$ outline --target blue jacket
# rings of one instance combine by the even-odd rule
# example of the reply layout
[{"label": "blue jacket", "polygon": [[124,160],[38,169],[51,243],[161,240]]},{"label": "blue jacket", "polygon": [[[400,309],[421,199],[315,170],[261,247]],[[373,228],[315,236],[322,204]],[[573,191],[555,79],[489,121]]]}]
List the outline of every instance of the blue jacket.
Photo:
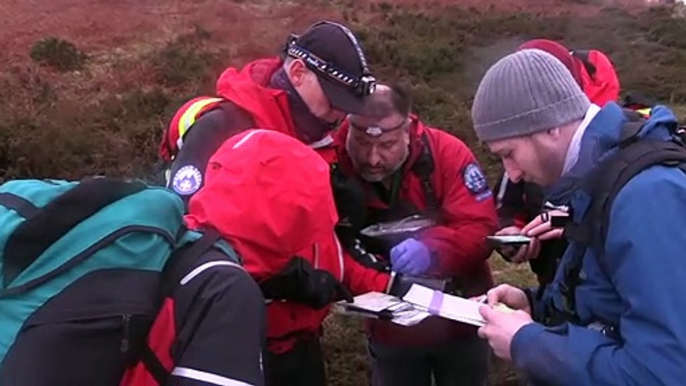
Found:
[{"label": "blue jacket", "polygon": [[[677,168],[654,166],[643,171],[629,181],[617,196],[611,209],[609,228],[605,247],[604,270],[600,268],[596,253],[589,248],[584,257],[581,273],[582,280],[576,291],[577,312],[583,325],[566,324],[551,328],[535,323],[523,327],[513,338],[511,352],[515,367],[525,372],[538,384],[567,385],[678,385],[686,383],[686,175]],[[601,110],[584,133],[579,159],[572,169],[548,192],[551,200],[558,204],[568,204],[574,209],[572,221],[581,222],[591,198],[574,184],[602,158],[615,151],[621,126],[625,119],[618,105],[611,103]],[[654,107],[651,117],[639,134],[643,137],[669,139],[668,126],[676,124],[676,117],[665,106]],[[546,291],[541,302],[552,299],[559,308],[563,304],[559,290],[564,266],[568,264],[578,245],[571,243],[562,259],[553,284]],[[619,327],[619,339],[615,340],[585,326],[596,321]],[[541,308],[537,303],[534,317],[539,321]]]}]

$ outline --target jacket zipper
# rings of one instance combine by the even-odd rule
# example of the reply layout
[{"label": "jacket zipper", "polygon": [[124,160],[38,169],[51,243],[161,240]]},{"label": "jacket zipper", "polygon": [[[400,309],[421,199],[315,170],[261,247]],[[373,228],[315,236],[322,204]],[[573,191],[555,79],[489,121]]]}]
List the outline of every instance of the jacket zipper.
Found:
[{"label": "jacket zipper", "polygon": [[122,320],[123,334],[122,339],[120,343],[120,351],[125,354],[129,351],[130,347],[130,334],[131,314],[126,314],[122,316]]}]

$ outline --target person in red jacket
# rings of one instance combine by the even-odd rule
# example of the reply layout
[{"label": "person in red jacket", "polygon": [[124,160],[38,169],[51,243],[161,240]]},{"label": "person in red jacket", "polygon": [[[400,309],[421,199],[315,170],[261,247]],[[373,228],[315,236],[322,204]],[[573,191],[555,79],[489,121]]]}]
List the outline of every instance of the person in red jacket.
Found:
[{"label": "person in red jacket", "polygon": [[[326,162],[335,158],[330,132],[346,114],[361,111],[365,97],[374,90],[375,81],[369,70],[361,47],[355,36],[343,25],[326,21],[312,25],[302,36],[292,36],[286,45],[285,56],[256,60],[239,69],[232,67],[226,69],[217,80],[217,99],[198,98],[188,103],[178,112],[161,144],[162,158],[172,160],[169,184],[187,203],[205,186],[207,163],[224,142],[250,129],[263,129],[285,134],[316,150]],[[265,360],[267,384],[281,384],[290,379],[298,385],[323,385],[323,367],[319,347],[319,335],[326,304],[317,303],[318,309],[303,312],[309,308],[287,302],[273,301],[268,308],[268,352]],[[345,285],[355,294],[373,291],[388,291],[391,283],[390,274],[362,266],[339,248],[321,247],[316,251],[319,260],[340,260]],[[271,254],[255,254],[247,270],[261,281],[265,273],[275,274],[265,267],[273,267]],[[297,221],[274,205],[274,226],[281,222]],[[304,177],[296,181],[304,188],[310,189],[308,179]],[[300,173],[295,171],[290,177],[297,178]],[[324,290],[324,300],[330,300]],[[295,273],[299,266],[292,266]]]},{"label": "person in red jacket", "polygon": [[349,292],[340,282],[344,275],[344,262],[333,228],[337,218],[330,185],[328,164],[313,150],[290,136],[270,130],[256,129],[239,134],[228,139],[211,158],[208,165],[206,183],[190,200],[186,222],[190,229],[208,229],[216,231],[231,244],[242,258],[244,267],[258,284],[267,302],[267,348],[263,360],[266,385],[325,385],[325,377],[319,335],[322,323],[332,302],[342,299],[353,301]]},{"label": "person in red jacket", "polygon": [[[358,229],[358,238],[368,253],[389,263],[391,271],[401,275],[428,277],[439,281],[441,289],[455,288],[458,294],[465,297],[474,296],[491,287],[493,283],[487,260],[492,250],[484,240],[496,230],[497,220],[492,194],[475,156],[463,142],[446,132],[427,126],[411,113],[411,99],[401,88],[379,85],[368,101],[363,115],[351,115],[337,134],[340,168],[344,174],[360,183],[364,191],[366,217],[362,223],[363,227],[400,220],[392,229],[398,231],[409,216],[416,215],[428,221],[429,226],[401,237],[372,240],[373,236]],[[375,320],[368,325],[369,349],[373,362],[373,386],[429,386],[433,377],[437,385],[482,385],[487,379],[488,349],[476,335],[476,329],[464,324],[436,317],[431,317],[415,326],[407,327]]]},{"label": "person in red jacket", "polygon": [[614,65],[608,56],[598,49],[584,50],[570,50],[558,42],[546,39],[533,39],[521,45],[517,50],[530,49],[540,49],[553,55],[565,65],[591,102],[602,107],[610,101],[617,102],[620,94],[620,83]]},{"label": "person in red jacket", "polygon": [[160,146],[160,157],[171,164],[166,183],[187,202],[202,186],[208,160],[226,139],[247,129],[258,128],[278,131],[289,135],[321,151],[323,157],[332,154],[330,146],[332,139],[329,135],[347,113],[359,113],[365,97],[374,91],[375,80],[370,71],[360,43],[348,28],[338,23],[323,21],[313,25],[300,36],[291,35],[286,44],[282,56],[255,60],[241,68],[229,67],[223,71],[216,83],[216,98],[195,98],[184,105],[176,114]]}]

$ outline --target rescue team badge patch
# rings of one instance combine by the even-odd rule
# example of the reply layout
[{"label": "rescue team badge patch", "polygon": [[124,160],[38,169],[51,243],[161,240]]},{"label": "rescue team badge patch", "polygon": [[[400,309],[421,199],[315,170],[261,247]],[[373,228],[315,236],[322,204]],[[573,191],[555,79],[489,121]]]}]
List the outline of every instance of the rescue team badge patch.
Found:
[{"label": "rescue team badge patch", "polygon": [[202,183],[202,174],[197,168],[191,165],[187,165],[179,169],[174,176],[172,183],[173,190],[181,195],[189,195],[195,193],[200,187]]},{"label": "rescue team badge patch", "polygon": [[470,163],[465,168],[463,172],[463,178],[465,186],[475,197],[477,201],[481,201],[491,197],[492,193],[489,188],[487,180],[480,167],[475,163]]}]

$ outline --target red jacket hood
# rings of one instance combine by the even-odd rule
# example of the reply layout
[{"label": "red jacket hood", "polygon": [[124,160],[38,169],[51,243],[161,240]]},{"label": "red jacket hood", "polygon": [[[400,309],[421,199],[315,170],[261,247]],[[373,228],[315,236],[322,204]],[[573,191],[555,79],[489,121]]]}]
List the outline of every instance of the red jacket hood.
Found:
[{"label": "red jacket hood", "polygon": [[582,86],[582,80],[580,71],[583,66],[582,62],[571,54],[569,49],[558,42],[546,39],[535,39],[526,42],[518,47],[518,50],[531,49],[540,49],[552,55],[562,62],[572,75],[579,86]]},{"label": "red jacket hood", "polygon": [[590,50],[588,53],[588,61],[595,67],[595,72],[592,76],[588,71],[584,63],[581,59],[577,59],[579,63],[582,80],[582,87],[584,92],[588,97],[591,102],[601,107],[605,106],[608,102],[618,102],[620,91],[620,86],[619,79],[613,64],[607,55],[597,50]]},{"label": "red jacket hood", "polygon": [[[279,57],[262,59],[251,62],[240,69],[233,67],[226,68],[218,79],[216,85],[217,95],[231,101],[254,117],[257,127],[279,131],[295,136],[294,124],[291,118],[287,98],[285,91],[267,87],[273,74],[281,67],[283,62]],[[274,109],[280,112],[275,114]]]},{"label": "red jacket hood", "polygon": [[331,244],[334,225],[338,221],[330,185],[328,164],[313,150],[290,136],[270,130],[250,130],[228,139],[211,158],[207,168],[205,185],[190,201],[186,222],[191,229],[214,228],[233,245],[246,260],[246,269],[258,279],[279,271],[295,255],[310,257],[316,245]]}]

